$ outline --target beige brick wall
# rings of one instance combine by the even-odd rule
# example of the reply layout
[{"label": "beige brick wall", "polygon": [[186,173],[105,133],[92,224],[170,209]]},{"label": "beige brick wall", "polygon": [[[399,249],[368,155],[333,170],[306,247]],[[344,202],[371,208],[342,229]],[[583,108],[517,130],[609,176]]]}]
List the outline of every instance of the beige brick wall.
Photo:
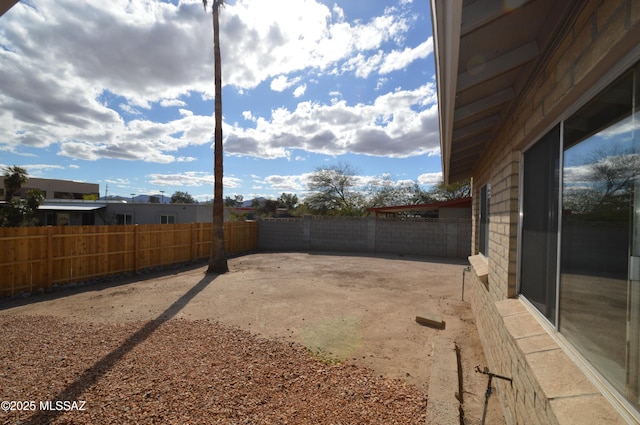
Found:
[{"label": "beige brick wall", "polygon": [[[489,268],[487,287],[477,279],[471,279],[471,302],[489,365],[493,372],[514,377],[513,386],[501,382],[497,383],[498,393],[503,403],[508,424],[543,424],[566,423],[572,412],[589,414],[593,406],[606,410],[610,407],[596,389],[589,401],[580,394],[573,398],[549,397],[549,388],[543,388],[540,383],[540,371],[530,364],[535,355],[529,357],[523,353],[521,345],[527,339],[517,340],[509,324],[513,318],[506,319],[497,306],[507,299],[516,297],[517,257],[520,164],[521,152],[567,115],[568,111],[622,59],[634,48],[640,44],[640,0],[587,0],[574,16],[563,36],[555,41],[555,50],[549,53],[546,60],[502,127],[490,147],[485,151],[473,178],[473,223],[472,252],[478,253],[478,216],[480,188],[487,183],[491,185],[488,264]],[[556,345],[551,352],[563,353]]]}]

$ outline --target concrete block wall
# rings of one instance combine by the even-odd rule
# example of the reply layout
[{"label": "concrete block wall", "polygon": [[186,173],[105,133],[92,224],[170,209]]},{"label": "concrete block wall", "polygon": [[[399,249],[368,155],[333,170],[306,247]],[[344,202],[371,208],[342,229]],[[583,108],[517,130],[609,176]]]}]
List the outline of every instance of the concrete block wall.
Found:
[{"label": "concrete block wall", "polygon": [[[533,327],[534,313],[519,310],[517,314],[505,314],[504,303],[523,303],[517,298],[517,281],[520,161],[521,153],[562,119],[567,118],[576,104],[596,94],[592,89],[619,61],[629,61],[628,54],[640,44],[640,0],[588,0],[580,3],[571,19],[542,64],[536,78],[518,102],[480,161],[473,177],[473,226],[472,253],[477,253],[479,195],[482,185],[490,184],[489,225],[488,285],[484,285],[476,275],[472,282],[472,307],[490,369],[496,373],[514,377],[513,386],[497,383],[507,420],[511,424],[610,423],[602,413],[610,414],[612,423],[624,423],[598,390],[587,382],[586,376],[555,342],[549,342],[550,332],[538,327],[535,334],[523,336],[516,331],[521,326]],[[559,363],[573,373],[549,378],[544,374],[550,363],[555,369]],[[545,340],[546,348],[528,353],[528,345],[537,340]],[[577,388],[556,388],[577,380],[581,382]],[[545,358],[544,366],[538,358]]]},{"label": "concrete block wall", "polygon": [[277,219],[268,221],[262,220],[258,221],[258,249],[272,251],[304,251],[309,250],[309,235],[305,236],[305,229],[308,225],[301,219]]},{"label": "concrete block wall", "polygon": [[330,217],[316,217],[306,216],[302,218],[272,219],[260,220],[258,224],[258,249],[272,251],[331,251],[361,253],[385,253],[455,258],[465,258],[469,255],[471,222],[467,219],[417,220],[410,221],[394,220],[378,220],[374,217],[358,218]]},{"label": "concrete block wall", "polygon": [[[358,217],[357,218],[339,217],[320,217],[310,217],[310,238],[309,249],[313,251],[363,252],[368,252],[367,235],[367,219]],[[306,216],[304,220],[309,220]]]}]

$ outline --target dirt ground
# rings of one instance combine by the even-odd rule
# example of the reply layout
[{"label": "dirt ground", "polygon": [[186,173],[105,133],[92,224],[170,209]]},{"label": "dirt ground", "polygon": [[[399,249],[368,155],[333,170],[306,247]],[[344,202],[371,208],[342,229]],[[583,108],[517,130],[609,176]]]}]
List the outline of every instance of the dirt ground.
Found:
[{"label": "dirt ground", "polygon": [[[303,345],[323,360],[340,362],[370,369],[382,377],[403,380],[427,394],[439,390],[429,387],[432,345],[430,341],[437,335],[445,335],[455,342],[460,351],[465,424],[480,423],[487,381],[486,376],[473,372],[476,365],[487,366],[469,304],[461,300],[462,278],[466,262],[396,256],[362,256],[326,253],[259,253],[229,259],[230,272],[212,279],[203,279],[206,266],[201,265],[84,286],[53,293],[0,302],[0,315],[25,315],[54,316],[71,322],[123,323],[160,318],[194,320],[207,319],[245,330],[262,337],[295,342]],[[415,322],[416,315],[438,314],[446,321],[446,329],[438,330],[419,325]],[[498,398],[495,394],[490,400],[486,424],[505,424]]]}]

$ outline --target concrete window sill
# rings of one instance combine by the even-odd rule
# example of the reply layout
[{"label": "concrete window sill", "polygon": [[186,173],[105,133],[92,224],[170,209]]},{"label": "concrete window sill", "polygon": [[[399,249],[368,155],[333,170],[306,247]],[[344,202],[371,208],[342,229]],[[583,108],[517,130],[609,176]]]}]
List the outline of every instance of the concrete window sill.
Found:
[{"label": "concrete window sill", "polygon": [[483,283],[485,287],[488,287],[488,274],[489,270],[487,261],[485,257],[479,254],[477,255],[469,256],[468,260],[471,266],[471,268],[476,275],[479,280]]},{"label": "concrete window sill", "polygon": [[577,424],[596,423],[619,424],[627,423],[613,406],[594,385],[570,357],[561,348],[556,341],[542,326],[520,299],[506,299],[496,302],[496,307],[510,337],[515,343],[531,371],[543,394],[537,394],[548,401],[550,409],[560,424]]}]

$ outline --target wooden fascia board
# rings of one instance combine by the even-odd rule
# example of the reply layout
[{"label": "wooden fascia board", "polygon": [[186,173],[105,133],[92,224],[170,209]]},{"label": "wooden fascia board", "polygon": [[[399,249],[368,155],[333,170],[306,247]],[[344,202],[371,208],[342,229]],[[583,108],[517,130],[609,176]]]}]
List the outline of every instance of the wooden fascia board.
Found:
[{"label": "wooden fascia board", "polygon": [[5,13],[19,1],[17,0],[0,0],[0,16],[4,15],[4,13]]},{"label": "wooden fascia board", "polygon": [[444,183],[448,183],[449,163],[450,159],[456,96],[462,10],[462,1],[438,0],[431,0],[431,10],[434,41],[434,51],[438,100],[440,140],[443,174]]}]

